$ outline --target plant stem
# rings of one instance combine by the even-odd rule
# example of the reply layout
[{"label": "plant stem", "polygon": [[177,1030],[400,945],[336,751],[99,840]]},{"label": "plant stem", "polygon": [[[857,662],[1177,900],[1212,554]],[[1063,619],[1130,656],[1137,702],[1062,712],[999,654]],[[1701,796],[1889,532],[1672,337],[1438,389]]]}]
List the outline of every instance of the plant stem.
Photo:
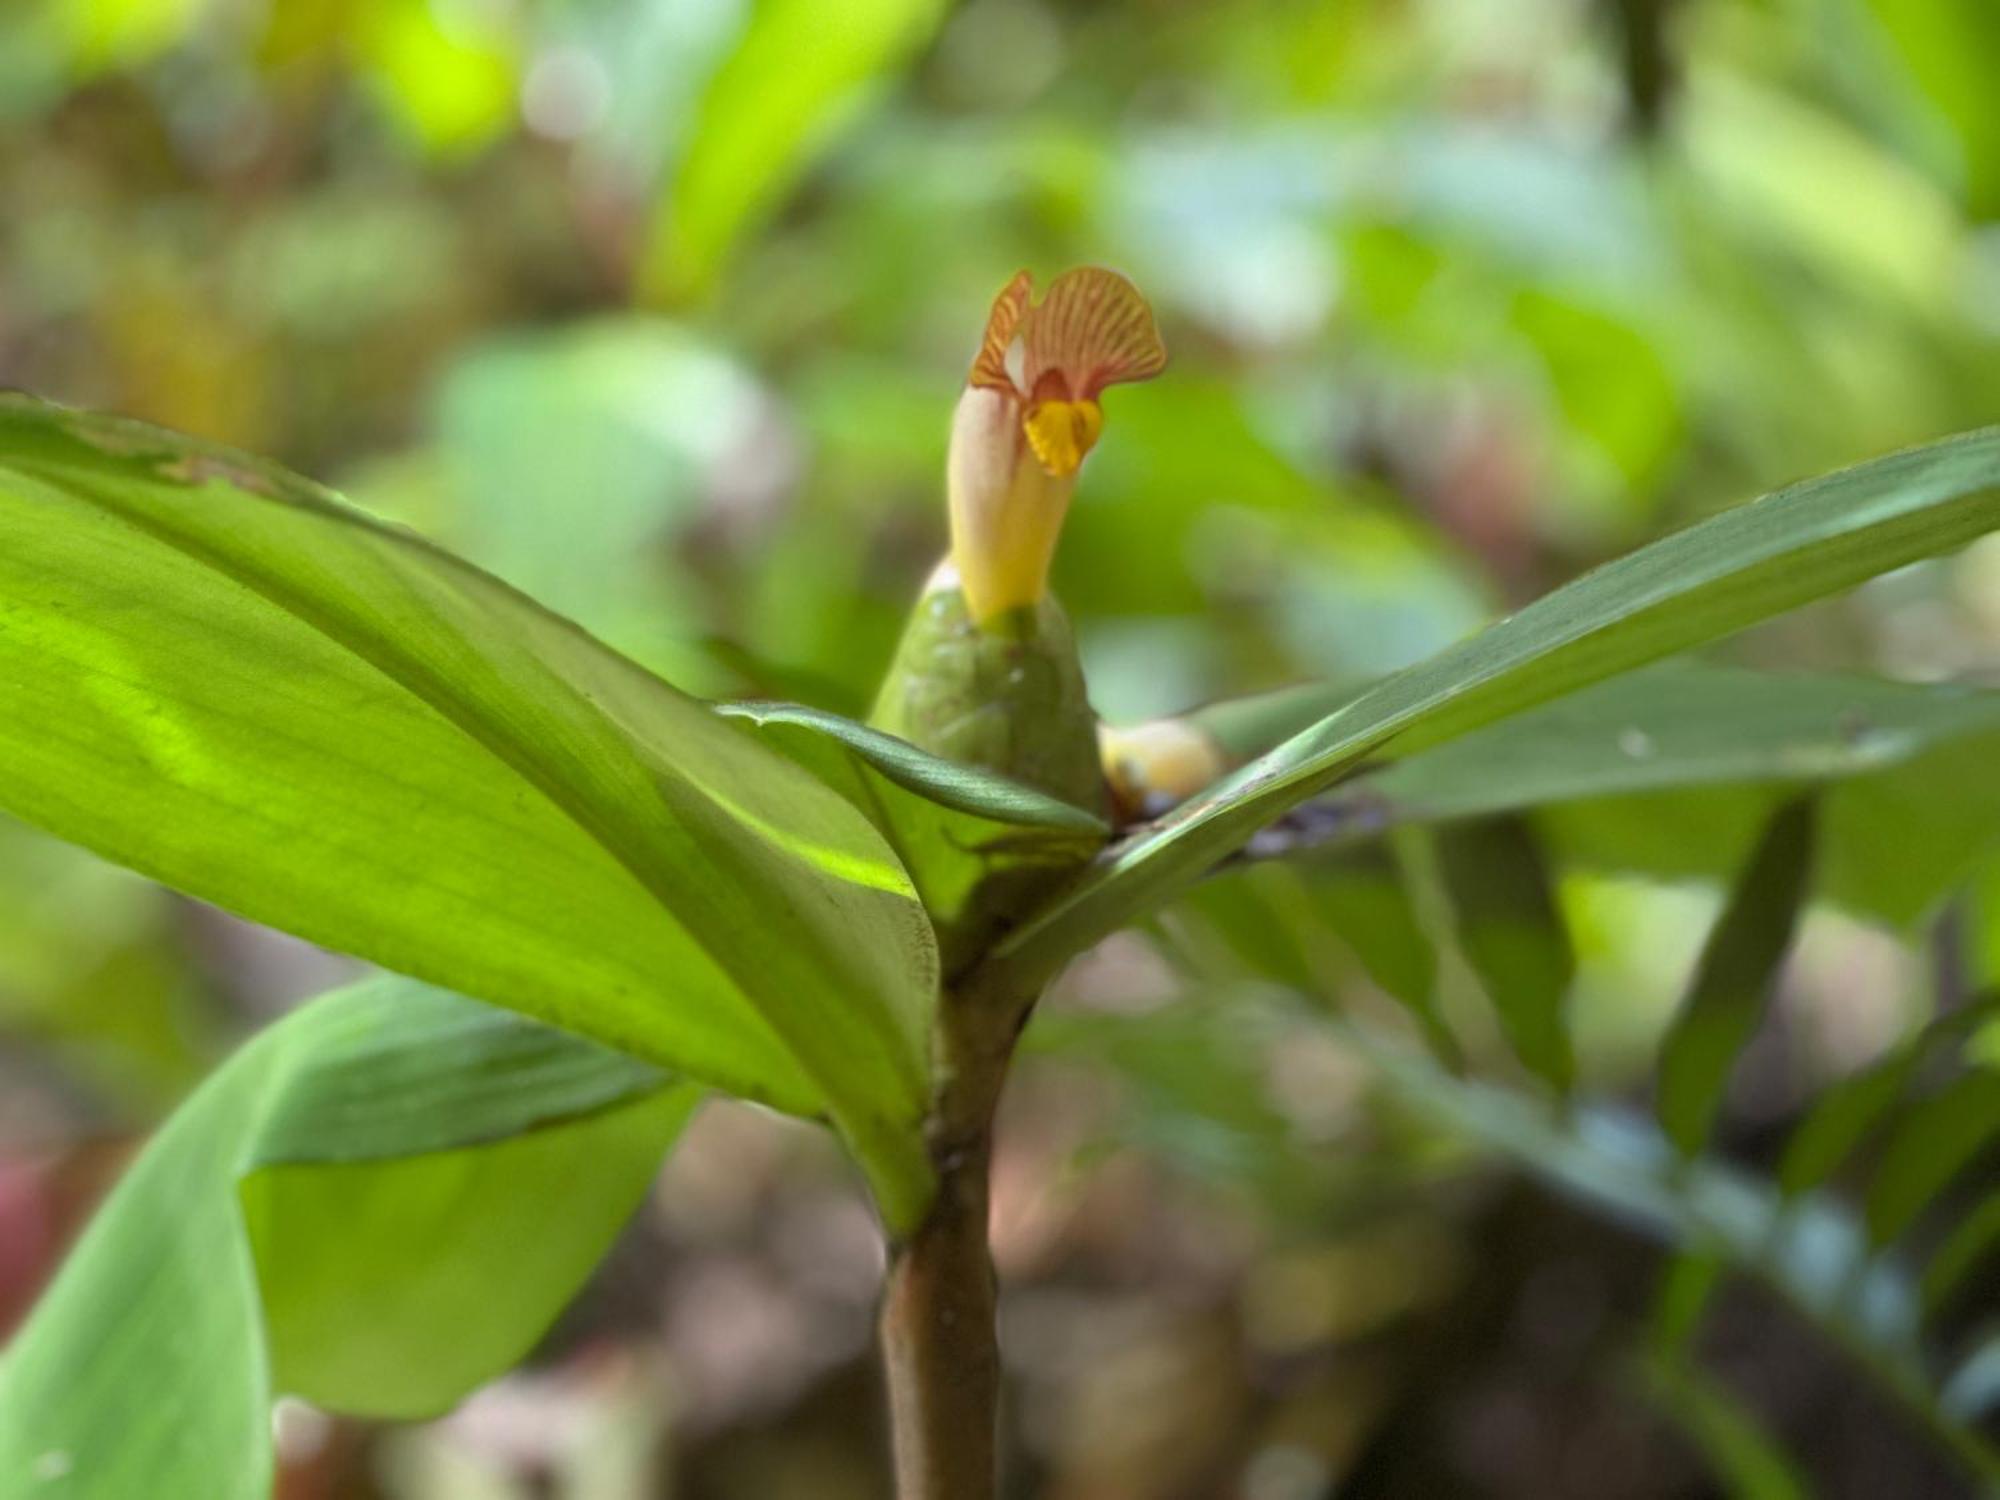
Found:
[{"label": "plant stem", "polygon": [[997,1415],[1001,1363],[995,1321],[997,1288],[988,1239],[992,1120],[1024,1008],[964,993],[946,996],[938,1021],[939,1087],[928,1128],[928,1141],[938,1180],[938,1193],[923,1223],[893,1254],[879,1326],[889,1398],[898,1500],[993,1500],[997,1493]]},{"label": "plant stem", "polygon": [[997,1466],[995,1430],[1000,1370],[995,1324],[995,1282],[987,1239],[987,1145],[982,1140],[951,1173],[941,1176],[937,1203],[919,1231],[894,1257],[882,1315],[881,1340],[890,1401],[898,1500],[994,1500]]}]

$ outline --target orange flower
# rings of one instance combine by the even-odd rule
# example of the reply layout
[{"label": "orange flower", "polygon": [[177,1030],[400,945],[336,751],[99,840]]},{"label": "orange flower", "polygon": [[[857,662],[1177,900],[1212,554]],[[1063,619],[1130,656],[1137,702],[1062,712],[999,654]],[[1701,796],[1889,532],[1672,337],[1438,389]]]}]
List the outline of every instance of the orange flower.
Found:
[{"label": "orange flower", "polygon": [[1059,275],[1036,303],[1029,273],[1018,273],[996,299],[954,420],[948,467],[953,562],[975,623],[1040,601],[1079,467],[1103,430],[1100,394],[1109,384],[1153,378],[1164,368],[1167,358],[1147,302],[1127,279],[1109,270],[1087,266]]}]

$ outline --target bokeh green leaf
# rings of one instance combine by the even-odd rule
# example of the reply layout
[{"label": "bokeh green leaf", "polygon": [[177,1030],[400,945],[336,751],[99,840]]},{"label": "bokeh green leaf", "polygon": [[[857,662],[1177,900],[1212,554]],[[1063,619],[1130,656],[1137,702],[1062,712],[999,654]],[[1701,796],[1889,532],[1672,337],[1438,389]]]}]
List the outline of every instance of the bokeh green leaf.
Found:
[{"label": "bokeh green leaf", "polygon": [[696,117],[693,136],[656,211],[643,275],[653,295],[670,301],[699,295],[714,282],[737,238],[771,210],[818,151],[902,60],[927,38],[947,9],[945,0],[847,0],[832,6],[813,0],[756,0],[743,34],[709,83]]},{"label": "bokeh green leaf", "polygon": [[1666,1135],[1684,1155],[1706,1146],[1736,1062],[1761,1022],[1811,890],[1816,842],[1816,806],[1809,797],[1787,804],[1770,820],[1704,946],[1687,997],[1662,1044],[1656,1088],[1656,1111]]},{"label": "bokeh green leaf", "polygon": [[288,1392],[340,1410],[405,1417],[437,1413],[519,1360],[580,1285],[638,1202],[699,1093],[607,1047],[412,981],[384,978],[325,997],[259,1035],[209,1080],[152,1141],[113,1194],[0,1364],[0,1491],[114,1500],[149,1494],[264,1500],[272,1485],[271,1403]]},{"label": "bokeh green leaf", "polygon": [[1449,896],[1456,944],[1495,1008],[1509,1041],[1524,1064],[1559,1093],[1568,1093],[1576,1071],[1565,1007],[1576,964],[1573,943],[1558,900],[1553,873],[1529,823],[1519,817],[1496,817],[1453,824],[1438,831],[1435,854],[1441,884]]}]

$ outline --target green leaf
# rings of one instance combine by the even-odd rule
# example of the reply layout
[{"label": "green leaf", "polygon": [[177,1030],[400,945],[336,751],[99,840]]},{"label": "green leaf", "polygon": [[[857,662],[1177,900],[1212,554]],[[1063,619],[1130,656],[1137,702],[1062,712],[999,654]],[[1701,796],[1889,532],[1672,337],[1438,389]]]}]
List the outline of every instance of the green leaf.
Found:
[{"label": "green leaf", "polygon": [[1940,1055],[1958,1047],[1973,1030],[2000,1012],[2000,994],[1981,997],[1935,1020],[1872,1065],[1835,1082],[1820,1092],[1806,1115],[1789,1136],[1777,1171],[1780,1190],[1793,1195],[1824,1184],[1850,1159],[1859,1145],[1909,1096],[1921,1075]]},{"label": "green leaf", "polygon": [[1436,842],[1438,873],[1451,902],[1456,943],[1494,1006],[1512,1046],[1524,1064],[1559,1093],[1567,1093],[1574,1079],[1574,1061],[1565,1020],[1565,1004],[1575,970],[1575,954],[1542,850],[1524,819],[1504,817],[1453,824],[1439,831]]},{"label": "green leaf", "polygon": [[1982,430],[1807,481],[1688,528],[1582,577],[1468,640],[1393,676],[1110,852],[1088,877],[1000,948],[996,961],[1015,987],[1037,984],[1083,947],[1160,903],[1279,815],[1371,759],[1403,758],[1592,683],[1677,653],[1914,561],[1952,551],[2000,524],[2000,430]]},{"label": "green leaf", "polygon": [[1184,958],[1215,982],[1229,982],[1248,974],[1296,989],[1317,993],[1328,988],[1339,967],[1316,918],[1316,894],[1309,870],[1300,865],[1255,865],[1226,871],[1192,889],[1170,909],[1162,926],[1168,940]]},{"label": "green leaf", "polygon": [[836,714],[799,705],[769,702],[736,702],[716,705],[722,715],[741,718],[760,729],[773,731],[773,738],[788,747],[786,753],[805,757],[789,747],[830,742],[875,774],[877,781],[898,788],[939,807],[989,822],[1060,833],[1071,839],[1107,839],[1110,830],[1103,820],[1083,809],[990,771],[940,758],[890,734]]},{"label": "green leaf", "polygon": [[1771,820],[1704,946],[1689,994],[1663,1041],[1657,1079],[1656,1112],[1667,1135],[1685,1156],[1706,1146],[1735,1064],[1761,1021],[1810,890],[1816,831],[1816,808],[1809,798],[1789,803]]},{"label": "green leaf", "polygon": [[695,1090],[603,1046],[411,981],[385,978],[322,998],[269,1029],[240,1051],[172,1118],[123,1178],[0,1363],[0,1492],[115,1500],[146,1494],[265,1500],[271,1485],[270,1404],[286,1392],[344,1411],[402,1417],[433,1415],[520,1359],[589,1274],[637,1203],[698,1097]]},{"label": "green leaf", "polygon": [[1988,61],[2000,52],[2000,15],[1980,0],[1867,0],[1867,6],[1891,55],[1898,55],[1921,92],[1917,109],[1940,117],[1952,135],[1952,148],[1937,154],[1954,187],[1964,190],[1972,211],[1983,218],[2000,206],[2000,126],[1990,108]]},{"label": "green leaf", "polygon": [[1812,1492],[1791,1460],[1749,1410],[1726,1389],[1689,1362],[1660,1359],[1646,1362],[1645,1387],[1658,1405],[1675,1420],[1707,1458],[1725,1494],[1736,1500],[1807,1500]]},{"label": "green leaf", "polygon": [[1923,1302],[1927,1313],[1936,1313],[1963,1284],[1967,1275],[2000,1247],[2000,1193],[1994,1193],[1981,1201],[1954,1226],[1933,1254],[1924,1269],[1921,1282]]},{"label": "green leaf", "polygon": [[1410,887],[1408,871],[1387,851],[1358,851],[1350,857],[1320,861],[1313,868],[1314,908],[1319,918],[1352,948],[1371,979],[1415,1016],[1435,1056],[1449,1066],[1458,1066],[1460,1049],[1439,1007],[1437,991],[1437,950],[1424,926]]},{"label": "green leaf", "polygon": [[2000,785],[1986,771],[2000,751],[2000,694],[1952,685],[1917,685],[1835,676],[1776,675],[1682,660],[1613,679],[1352,780],[1295,812],[1297,822],[1360,840],[1383,829],[1535,808],[1553,810],[1538,821],[1557,857],[1593,866],[1676,878],[1724,876],[1747,855],[1757,825],[1799,786],[1823,786],[1820,893],[1827,899],[1901,925],[1922,915],[2000,839]]},{"label": "green leaf", "polygon": [[671,301],[701,295],[717,278],[735,241],[773,210],[800,174],[892,70],[929,37],[948,9],[943,0],[845,0],[834,6],[815,0],[756,0],[746,31],[710,82],[700,105],[692,140],[657,211],[643,274],[650,294]]},{"label": "green leaf", "polygon": [[857,1151],[893,1223],[910,1223],[930,1192],[918,1127],[926,1096],[925,1032],[936,981],[936,944],[906,875],[876,831],[838,796],[740,730],[478,570],[272,466],[148,427],[0,397],[0,807],[194,895],[324,944],[585,1033],[711,1084],[802,1114],[829,1113]]},{"label": "green leaf", "polygon": [[1979,1068],[1966,1073],[1916,1105],[1898,1125],[1886,1145],[1871,1184],[1866,1206],[1867,1227],[1876,1244],[1885,1245],[1902,1235],[1976,1157],[2000,1135],[2000,1072]]},{"label": "green leaf", "polygon": [[1422,925],[1401,871],[1386,849],[1371,847],[1318,855],[1308,860],[1246,865],[1197,885],[1170,908],[1169,941],[1212,981],[1228,984],[1248,974],[1308,993],[1327,994],[1336,989],[1345,947],[1373,983],[1409,1011],[1435,1055],[1456,1067],[1461,1052],[1436,1003],[1436,950]]},{"label": "green leaf", "polygon": [[1831,1340],[1987,1487],[2000,1482],[2000,1454],[1942,1401],[1919,1340],[1919,1305],[1915,1289],[1894,1262],[1872,1257],[1870,1239],[1842,1206],[1816,1193],[1789,1202],[1756,1177],[1706,1155],[1686,1159],[1650,1123],[1624,1111],[1591,1105],[1561,1115],[1550,1103],[1452,1076],[1406,1050],[1390,1047],[1354,1027],[1341,1027],[1339,1035],[1371,1063],[1394,1094],[1442,1129],[1511,1160],[1547,1184],[1613,1218],[1699,1256],[1721,1256],[1731,1268],[1770,1289]]},{"label": "green leaf", "polygon": [[1235,1188],[1255,1181],[1274,1202],[1324,1203],[1328,1189],[1326,1163],[1301,1149],[1298,1126],[1267,1096],[1273,1038],[1254,1013],[1202,1000],[1166,1003],[1137,1017],[1063,1007],[1041,1018],[1023,1040],[1033,1052],[1088,1066],[1098,1077],[1118,1080],[1116,1118],[1108,1123],[1115,1139],[1139,1144],[1188,1171]]},{"label": "green leaf", "polygon": [[1712,1251],[1689,1249],[1675,1255],[1660,1278],[1655,1294],[1649,1341],[1654,1354],[1677,1365],[1689,1359],[1703,1320],[1728,1267],[1723,1257]]},{"label": "green leaf", "polygon": [[1915,1373],[1914,1292],[1894,1267],[1869,1260],[1867,1242],[1852,1218],[1831,1201],[1814,1195],[1788,1208],[1769,1185],[1707,1155],[1688,1162],[1651,1123],[1618,1108],[1588,1104],[1564,1114],[1550,1101],[1528,1098],[1492,1085],[1453,1077],[1412,1053],[1388,1046],[1352,1027],[1342,1027],[1340,1035],[1372,1064],[1386,1086],[1436,1124],[1520,1164],[1542,1180],[1632,1226],[1700,1255],[1717,1255],[1776,1289],[1813,1318],[1872,1348],[1881,1370]]},{"label": "green leaf", "polygon": [[719,711],[755,727],[762,738],[839,792],[875,824],[909,873],[938,934],[947,973],[982,951],[1024,895],[1032,896],[1087,862],[1111,837],[1108,824],[1080,808],[996,774],[942,759],[891,735],[842,716],[796,705],[757,702],[719,705]]},{"label": "green leaf", "polygon": [[1336,796],[1372,796],[1383,815],[1397,822],[1427,822],[1607,797],[1746,783],[1821,783],[1882,771],[1961,738],[2000,735],[2000,693],[1949,686],[1921,686],[1849,677],[1772,674],[1682,660],[1627,675],[1501,722],[1357,780]]}]

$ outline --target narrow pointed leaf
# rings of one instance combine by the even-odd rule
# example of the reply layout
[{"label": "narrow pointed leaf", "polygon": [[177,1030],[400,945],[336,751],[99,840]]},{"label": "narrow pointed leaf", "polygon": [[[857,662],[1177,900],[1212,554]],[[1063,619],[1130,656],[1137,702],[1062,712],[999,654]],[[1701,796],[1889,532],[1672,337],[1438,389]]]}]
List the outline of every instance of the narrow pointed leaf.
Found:
[{"label": "narrow pointed leaf", "polygon": [[145,1148],[0,1361],[0,1494],[58,1494],[74,1500],[127,1500],[139,1494],[262,1500],[271,1493],[271,1400],[288,1392],[340,1410],[401,1417],[435,1414],[521,1358],[608,1248],[698,1097],[696,1091],[601,1045],[405,979],[382,979],[320,999],[258,1036],[215,1074]]},{"label": "narrow pointed leaf", "polygon": [[1691,1361],[1661,1359],[1648,1362],[1645,1374],[1646,1389],[1660,1407],[1673,1418],[1706,1457],[1729,1500],[1808,1500],[1812,1493],[1787,1454],[1758,1421],[1754,1413]]},{"label": "narrow pointed leaf", "polygon": [[1282,864],[1252,864],[1198,884],[1169,910],[1171,932],[1182,935],[1190,923],[1199,923],[1216,945],[1196,952],[1184,941],[1178,944],[1213,982],[1228,983],[1250,976],[1321,996],[1336,992],[1341,971],[1357,962],[1370,981],[1406,1009],[1437,1057],[1455,1067],[1461,1052],[1436,1002],[1436,948],[1422,925],[1401,870],[1385,849],[1370,846]]},{"label": "narrow pointed leaf", "polygon": [[1982,996],[1930,1023],[1875,1063],[1826,1087],[1789,1137],[1778,1170],[1779,1186],[1790,1195],[1824,1184],[1849,1160],[1861,1143],[1886,1122],[1913,1092],[1922,1073],[1942,1055],[1953,1052],[1973,1030],[2000,1012],[2000,994]]},{"label": "narrow pointed leaf", "polygon": [[1875,1243],[1885,1245],[1902,1235],[1985,1149],[2000,1140],[2000,1072],[1980,1067],[1957,1078],[1913,1108],[1892,1133],[1872,1180],[1866,1206],[1867,1225]]},{"label": "narrow pointed leaf", "polygon": [[1653,1353],[1676,1364],[1689,1360],[1704,1319],[1728,1267],[1723,1257],[1713,1251],[1690,1248],[1675,1255],[1658,1281],[1648,1339]]},{"label": "narrow pointed leaf", "polygon": [[1815,841],[1815,806],[1809,799],[1789,803],[1769,824],[1703,949],[1689,994],[1664,1040],[1657,1077],[1656,1110],[1665,1133],[1685,1155],[1706,1145],[1738,1058],[1760,1024],[1810,889]]},{"label": "narrow pointed leaf", "polygon": [[1450,825],[1437,833],[1436,850],[1439,875],[1450,900],[1457,944],[1498,1014],[1511,1045],[1524,1064],[1559,1093],[1567,1093],[1575,1075],[1564,1005],[1575,973],[1575,956],[1569,932],[1558,905],[1553,880],[1532,829],[1520,818],[1492,818]]},{"label": "narrow pointed leaf", "polygon": [[1969,1276],[2000,1249],[2000,1191],[1981,1200],[1956,1224],[1931,1256],[1924,1268],[1921,1285],[1925,1311],[1935,1314],[1963,1286]]},{"label": "narrow pointed leaf", "polygon": [[924,1036],[936,975],[936,945],[905,872],[868,821],[802,769],[484,573],[274,467],[151,428],[0,397],[0,807],[192,894],[316,941],[580,1031],[730,1090],[800,1113],[832,1115],[869,1170],[891,1220],[909,1222],[930,1189],[916,1126],[926,1094]]},{"label": "narrow pointed leaf", "polygon": [[1167,898],[1283,812],[1370,760],[1402,758],[1593,683],[1664,658],[1919,559],[1950,552],[2000,524],[2000,430],[1982,430],[1801,483],[1688,528],[1582,577],[1468,640],[1393,676],[1108,853],[1091,875],[1010,940],[997,957],[1006,979],[1023,985],[1043,978],[1084,947]]},{"label": "narrow pointed leaf", "polygon": [[1089,812],[992,773],[941,759],[886,733],[834,714],[786,703],[720,704],[720,712],[754,727],[761,738],[843,795],[875,825],[911,876],[938,936],[947,974],[981,951],[1022,901],[1084,865],[1111,838],[1109,826]]},{"label": "narrow pointed leaf", "polygon": [[1440,1126],[1514,1162],[1550,1186],[1681,1249],[1724,1257],[1731,1268],[1775,1292],[1930,1433],[1985,1492],[2000,1484],[2000,1451],[1943,1400],[1920,1336],[1920,1307],[1915,1289],[1894,1261],[1875,1257],[1867,1234],[1843,1206],[1816,1193],[1787,1202],[1760,1179],[1709,1156],[1683,1157],[1652,1123],[1623,1111],[1589,1105],[1562,1117],[1543,1102],[1450,1076],[1421,1059],[1344,1027],[1341,1034],[1372,1062],[1392,1091]]},{"label": "narrow pointed leaf", "polygon": [[930,35],[947,10],[941,0],[845,0],[834,6],[815,0],[755,0],[742,36],[708,85],[694,124],[692,141],[659,205],[642,274],[653,295],[674,301],[705,293],[726,264],[731,246],[766,215],[861,101],[876,90],[896,64]]},{"label": "narrow pointed leaf", "polygon": [[1436,947],[1424,926],[1411,888],[1409,871],[1389,851],[1358,851],[1346,858],[1322,862],[1313,868],[1312,891],[1315,911],[1336,934],[1351,947],[1373,981],[1413,1015],[1434,1055],[1447,1066],[1457,1067],[1461,1061],[1460,1048],[1439,1004]]},{"label": "narrow pointed leaf", "polygon": [[1393,764],[1342,789],[1341,795],[1373,795],[1400,822],[1429,822],[1596,798],[1719,785],[1831,781],[1885,770],[1942,744],[1976,736],[2000,736],[2000,692],[1947,685],[1919,685],[1844,676],[1768,673],[1694,661],[1677,661],[1613,679]]},{"label": "narrow pointed leaf", "polygon": [[1538,823],[1554,855],[1567,862],[1671,878],[1717,878],[1745,858],[1761,820],[1802,786],[1822,786],[1819,890],[1825,900],[1903,926],[1923,916],[2000,842],[2000,782],[1986,773],[2000,749],[2000,693],[1953,684],[1908,684],[1842,676],[1774,674],[1681,660],[1613,679],[1355,778],[1290,812],[1247,850],[1284,857],[1298,847],[1351,844],[1390,829],[1528,809],[1546,810]]}]

